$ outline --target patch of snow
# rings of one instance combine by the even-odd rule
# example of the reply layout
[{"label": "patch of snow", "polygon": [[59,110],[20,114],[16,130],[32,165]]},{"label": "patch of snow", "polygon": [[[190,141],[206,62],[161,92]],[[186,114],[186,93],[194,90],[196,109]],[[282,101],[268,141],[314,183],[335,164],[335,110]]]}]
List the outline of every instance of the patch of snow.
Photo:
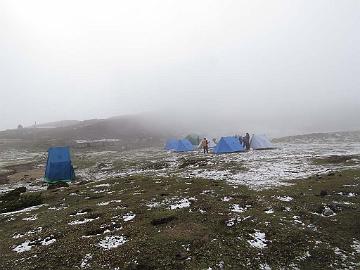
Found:
[{"label": "patch of snow", "polygon": [[37,220],[37,214],[31,216],[30,217],[24,218],[21,220],[28,221],[33,221]]},{"label": "patch of snow", "polygon": [[46,237],[46,238],[42,240],[41,245],[46,246],[47,246],[54,243],[55,241],[56,243],[56,239],[51,237]]},{"label": "patch of snow", "polygon": [[100,184],[93,186],[96,187],[110,187],[110,184],[108,183],[103,183],[105,184]]},{"label": "patch of snow", "polygon": [[136,214],[134,214],[130,212],[130,213],[125,214],[123,217],[122,217],[125,222],[133,220],[136,216]]},{"label": "patch of snow", "polygon": [[47,206],[47,204],[43,204],[41,205],[34,206],[26,208],[25,208],[21,210],[11,212],[1,213],[0,212],[0,216],[7,216],[12,215],[19,214],[32,211],[37,210],[44,206]]},{"label": "patch of snow", "polygon": [[228,197],[226,196],[221,199],[223,202],[227,202],[231,200],[232,198],[233,197]]},{"label": "patch of snow", "polygon": [[274,212],[275,211],[271,208],[269,209],[265,211],[263,211],[267,214],[273,214]]},{"label": "patch of snow", "polygon": [[185,208],[190,207],[191,203],[188,199],[184,198],[185,199],[182,199],[174,204],[170,205],[170,208],[171,210]]},{"label": "patch of snow", "polygon": [[360,241],[356,240],[354,240],[352,245],[351,246],[355,251],[356,253],[360,254]]},{"label": "patch of snow", "polygon": [[89,262],[92,258],[92,256],[89,252],[89,254],[86,254],[82,260],[80,266],[80,268],[84,269],[89,268],[91,267],[89,266],[91,266]]},{"label": "patch of snow", "polygon": [[31,244],[32,243],[28,240],[23,243],[19,245],[14,248],[13,247],[13,251],[18,252],[16,253],[21,253],[26,251],[30,251],[32,247]]},{"label": "patch of snow", "polygon": [[151,209],[153,208],[157,208],[161,206],[162,204],[158,202],[152,202],[145,205],[147,206],[147,207]]},{"label": "patch of snow", "polygon": [[104,238],[106,239],[101,240],[98,245],[104,249],[108,250],[119,247],[120,246],[124,244],[128,241],[125,236],[108,236]]},{"label": "patch of snow", "polygon": [[230,209],[233,212],[238,213],[242,213],[246,211],[249,207],[251,207],[250,205],[246,205],[244,209],[242,206],[241,208],[239,204],[233,204]]},{"label": "patch of snow", "polygon": [[262,263],[264,264],[260,264],[259,267],[260,270],[271,270],[271,267],[266,263]]},{"label": "patch of snow", "polygon": [[289,196],[277,196],[276,198],[281,201],[285,202],[289,202],[293,200],[293,198]]},{"label": "patch of snow", "polygon": [[255,231],[255,233],[249,235],[254,239],[246,241],[251,245],[251,246],[256,248],[263,249],[267,247],[267,242],[265,233],[263,233],[259,231]]},{"label": "patch of snow", "polygon": [[86,218],[81,220],[77,220],[67,223],[70,225],[76,225],[83,224],[94,221],[95,219],[92,218],[88,219]]}]

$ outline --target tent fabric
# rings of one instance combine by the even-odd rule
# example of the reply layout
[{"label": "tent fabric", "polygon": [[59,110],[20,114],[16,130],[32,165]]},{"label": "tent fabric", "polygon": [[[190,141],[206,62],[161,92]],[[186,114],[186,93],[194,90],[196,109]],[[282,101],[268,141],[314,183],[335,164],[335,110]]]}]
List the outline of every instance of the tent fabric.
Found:
[{"label": "tent fabric", "polygon": [[45,173],[45,181],[49,182],[70,181],[75,179],[75,175],[70,156],[70,151],[68,147],[52,147],[48,149],[48,156]]},{"label": "tent fabric", "polygon": [[273,149],[274,147],[271,142],[266,135],[253,135],[250,142],[250,147],[255,150]]},{"label": "tent fabric", "polygon": [[238,138],[229,136],[230,137],[222,137],[214,149],[214,153],[218,154],[225,153],[229,153],[245,151],[245,149],[243,145],[241,144],[240,143]]},{"label": "tent fabric", "polygon": [[193,151],[194,149],[194,147],[190,141],[186,139],[177,140],[175,139],[172,139],[168,140],[165,146],[165,149],[168,150],[176,152],[184,152]]},{"label": "tent fabric", "polygon": [[178,143],[178,140],[176,139],[171,139],[167,140],[167,141],[165,145],[165,149],[168,150],[174,150],[176,147]]}]

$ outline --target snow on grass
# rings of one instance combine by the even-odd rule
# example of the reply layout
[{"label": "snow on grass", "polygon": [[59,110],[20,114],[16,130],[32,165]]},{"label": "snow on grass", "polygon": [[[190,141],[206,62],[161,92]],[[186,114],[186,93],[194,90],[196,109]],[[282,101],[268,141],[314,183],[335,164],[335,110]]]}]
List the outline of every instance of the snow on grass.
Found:
[{"label": "snow on grass", "polygon": [[100,187],[110,187],[110,184],[109,183],[105,183],[103,184],[99,184],[94,186],[95,188]]},{"label": "snow on grass", "polygon": [[50,245],[56,242],[56,240],[52,234],[51,236],[41,239],[41,238],[34,241],[31,241],[27,240],[21,244],[17,246],[15,246],[12,250],[18,253],[22,253],[31,250],[33,246],[39,245],[46,246]]},{"label": "snow on grass", "polygon": [[31,216],[30,217],[24,218],[21,220],[28,221],[33,221],[37,220],[37,214]]},{"label": "snow on grass", "polygon": [[131,212],[129,213],[128,213],[124,215],[122,216],[124,217],[122,217],[125,222],[127,222],[133,220],[136,216],[137,215]]},{"label": "snow on grass", "polygon": [[119,247],[120,246],[124,244],[128,241],[125,236],[108,236],[101,240],[98,245],[103,248],[103,249],[108,250]]},{"label": "snow on grass", "polygon": [[89,263],[92,258],[92,256],[89,252],[89,254],[86,254],[82,260],[80,266],[80,268],[85,269],[89,268],[91,267],[90,263]]},{"label": "snow on grass", "polygon": [[276,198],[281,201],[285,202],[289,202],[293,200],[293,198],[289,196],[277,196]]},{"label": "snow on grass", "polygon": [[271,208],[264,211],[266,214],[273,214],[274,212],[275,211]]},{"label": "snow on grass", "polygon": [[352,245],[351,246],[355,251],[356,253],[360,254],[360,241],[356,240],[354,240]]},{"label": "snow on grass", "polygon": [[267,242],[265,233],[263,233],[259,231],[256,230],[254,234],[248,234],[254,239],[246,241],[250,244],[250,246],[260,249],[263,249],[267,247]]},{"label": "snow on grass", "polygon": [[46,246],[50,245],[56,242],[56,239],[51,237],[47,237],[41,241],[41,245]]},{"label": "snow on grass", "polygon": [[229,202],[232,198],[233,197],[228,197],[226,196],[221,199],[223,202]]},{"label": "snow on grass", "polygon": [[170,209],[172,210],[184,208],[190,207],[191,203],[188,199],[184,198],[180,200],[171,205],[170,204]]},{"label": "snow on grass", "polygon": [[41,204],[43,205],[39,205],[30,207],[15,211],[12,212],[0,213],[0,216],[7,216],[12,215],[19,214],[32,211],[37,210],[44,206],[47,206],[47,204]]},{"label": "snow on grass", "polygon": [[241,217],[235,217],[228,219],[230,220],[225,221],[225,223],[228,227],[232,227],[233,226],[237,223],[239,223],[248,219],[252,217],[251,216],[247,216],[243,218]]},{"label": "snow on grass", "polygon": [[247,209],[251,207],[251,205],[246,205],[244,209],[242,206],[241,208],[239,204],[233,204],[230,208],[231,211],[237,213],[242,213],[246,211]]},{"label": "snow on grass", "polygon": [[[76,220],[68,223],[68,224],[73,226],[74,225],[78,225],[83,224],[94,221],[95,219],[91,218],[87,219],[89,218],[87,218],[80,220]],[[99,218],[95,218],[97,219]]]},{"label": "snow on grass", "polygon": [[19,245],[14,248],[13,247],[13,251],[17,252],[18,253],[27,252],[25,251],[30,251],[32,247],[31,242],[28,240]]},{"label": "snow on grass", "polygon": [[23,234],[21,234],[17,233],[12,236],[12,238],[17,239],[21,238],[25,236],[30,236],[28,235],[36,234],[41,232],[43,228],[42,227],[38,227],[38,228],[31,230]]},{"label": "snow on grass", "polygon": [[162,204],[163,203],[155,202],[151,202],[145,205],[149,208],[149,210],[153,208],[159,208]]}]

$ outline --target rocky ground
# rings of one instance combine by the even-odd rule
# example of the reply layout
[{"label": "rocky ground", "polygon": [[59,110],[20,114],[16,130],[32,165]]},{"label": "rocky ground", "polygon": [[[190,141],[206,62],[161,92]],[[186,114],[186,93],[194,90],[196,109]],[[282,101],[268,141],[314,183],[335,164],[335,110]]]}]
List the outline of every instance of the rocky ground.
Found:
[{"label": "rocky ground", "polygon": [[15,171],[20,178],[18,182],[25,185],[7,186],[0,196],[0,269],[360,269],[360,172],[357,155],[347,158],[322,157],[308,159],[308,164],[321,167],[320,173],[315,173],[297,180],[284,180],[281,184],[260,188],[215,177],[203,177],[203,173],[188,173],[196,170],[211,171],[215,165],[217,171],[222,172],[221,176],[238,175],[249,170],[245,163],[231,158],[217,164],[217,158],[196,156],[179,156],[175,158],[152,152],[153,159],[149,161],[148,156],[141,153],[134,159],[134,153],[128,154],[110,153],[76,153],[74,160],[78,174],[78,180],[69,186],[46,190],[40,179],[23,178],[29,170],[38,169],[44,160],[38,159],[29,167],[18,167]]}]

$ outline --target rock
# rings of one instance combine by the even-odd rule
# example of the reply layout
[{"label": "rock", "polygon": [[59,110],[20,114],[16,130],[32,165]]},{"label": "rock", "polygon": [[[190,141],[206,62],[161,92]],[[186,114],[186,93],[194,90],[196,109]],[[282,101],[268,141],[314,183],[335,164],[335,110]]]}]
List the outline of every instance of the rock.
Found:
[{"label": "rock", "polygon": [[325,190],[321,190],[320,195],[322,197],[324,197],[328,195],[328,192]]},{"label": "rock", "polygon": [[323,215],[326,216],[331,216],[335,214],[334,211],[327,207],[326,207],[323,212]]},{"label": "rock", "polygon": [[56,182],[58,183],[50,184],[49,185],[47,189],[48,190],[52,190],[57,189],[63,187],[69,187],[69,184],[66,182]]}]

